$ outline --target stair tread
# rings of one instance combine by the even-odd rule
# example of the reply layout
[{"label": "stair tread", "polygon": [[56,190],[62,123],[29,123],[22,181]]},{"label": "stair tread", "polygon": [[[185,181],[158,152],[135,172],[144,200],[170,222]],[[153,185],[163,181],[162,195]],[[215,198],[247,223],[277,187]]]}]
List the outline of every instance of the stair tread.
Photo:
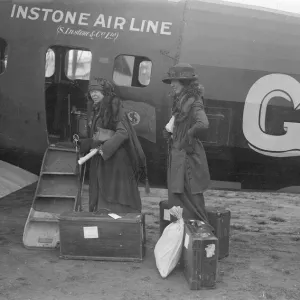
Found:
[{"label": "stair tread", "polygon": [[50,172],[46,171],[42,171],[41,174],[42,175],[60,175],[64,176],[65,175],[72,175],[77,176],[78,174],[79,173],[67,172],[54,172],[48,171]]},{"label": "stair tread", "polygon": [[54,198],[59,200],[62,199],[62,200],[65,199],[69,199],[71,198],[75,199],[77,198],[77,194],[76,196],[70,196],[60,195],[56,196],[58,195],[55,196],[46,194],[46,195],[41,194],[37,194],[36,197],[37,199],[38,197],[45,198]]},{"label": "stair tread", "polygon": [[46,218],[36,217],[32,217],[31,219],[30,217],[30,222],[52,222],[57,223],[59,221],[58,218]]},{"label": "stair tread", "polygon": [[52,197],[59,198],[71,198],[76,199],[76,196],[69,195],[53,194],[38,194],[37,193],[36,198],[38,197],[47,198],[54,198]]}]

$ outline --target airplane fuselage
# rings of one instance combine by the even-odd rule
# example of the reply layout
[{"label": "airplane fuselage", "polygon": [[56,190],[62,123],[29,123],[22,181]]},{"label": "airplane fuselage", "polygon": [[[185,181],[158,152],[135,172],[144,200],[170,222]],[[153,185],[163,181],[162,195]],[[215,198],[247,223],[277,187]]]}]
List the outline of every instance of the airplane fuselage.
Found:
[{"label": "airplane fuselage", "polygon": [[[85,106],[84,97],[89,80],[95,77],[103,77],[114,81],[140,138],[148,160],[149,178],[153,185],[165,185],[167,146],[161,131],[170,118],[171,100],[168,96],[169,87],[161,82],[162,78],[171,66],[180,61],[189,63],[194,66],[205,89],[205,107],[211,127],[201,138],[207,152],[212,180],[240,182],[242,188],[275,189],[299,185],[298,171],[300,150],[297,133],[300,128],[299,97],[300,87],[299,32],[300,18],[278,13],[199,0],[173,1],[123,1],[61,1],[14,4],[9,2],[0,2],[0,51],[4,52],[4,40],[7,45],[7,58],[0,77],[0,159],[6,160],[38,174],[43,154],[51,141],[51,134],[62,128],[67,121],[70,110],[74,103],[83,110]],[[46,53],[50,50],[54,52],[53,72],[45,76]],[[77,56],[77,66],[72,64],[70,51],[79,51],[87,56],[87,61]],[[59,103],[66,108],[58,108]]]}]

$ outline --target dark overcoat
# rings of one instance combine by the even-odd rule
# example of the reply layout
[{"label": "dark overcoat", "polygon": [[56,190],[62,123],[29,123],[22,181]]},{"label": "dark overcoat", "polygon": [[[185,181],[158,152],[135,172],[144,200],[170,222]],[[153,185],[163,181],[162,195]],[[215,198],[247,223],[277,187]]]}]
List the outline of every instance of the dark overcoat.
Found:
[{"label": "dark overcoat", "polygon": [[207,222],[203,193],[209,186],[210,182],[210,173],[204,148],[198,136],[201,131],[207,129],[209,125],[208,119],[205,112],[201,92],[201,90],[198,86],[197,88],[183,91],[175,101],[173,112],[175,118],[173,132],[170,142],[170,150],[168,170],[169,207],[177,205],[183,206],[184,210],[184,214],[188,218],[197,217]]},{"label": "dark overcoat", "polygon": [[98,154],[91,159],[90,166],[89,210],[92,211],[102,208],[106,208],[116,212],[141,212],[141,200],[138,188],[138,180],[140,171],[145,165],[145,157],[139,141],[126,113],[125,113],[121,104],[115,121],[106,126],[98,113],[93,114],[91,125],[91,135],[95,134],[99,128],[109,129],[115,132],[112,137],[101,145],[102,155]]}]

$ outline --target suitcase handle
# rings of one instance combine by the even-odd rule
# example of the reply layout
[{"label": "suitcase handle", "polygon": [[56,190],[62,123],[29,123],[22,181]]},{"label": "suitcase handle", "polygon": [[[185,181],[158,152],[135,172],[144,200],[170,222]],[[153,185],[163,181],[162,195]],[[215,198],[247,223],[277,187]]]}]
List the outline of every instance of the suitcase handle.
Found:
[{"label": "suitcase handle", "polygon": [[208,225],[204,222],[199,220],[195,220],[189,219],[187,222],[192,225],[197,227],[201,227],[203,225]]},{"label": "suitcase handle", "polygon": [[205,227],[209,228],[212,232],[214,234],[215,234],[215,230],[213,226],[210,225],[210,224],[203,221],[190,219],[186,221],[186,223],[191,225],[195,227]]},{"label": "suitcase handle", "polygon": [[92,213],[94,214],[97,214],[101,212],[102,211],[104,211],[108,213],[112,212],[108,209],[104,208],[101,208],[96,211]]}]

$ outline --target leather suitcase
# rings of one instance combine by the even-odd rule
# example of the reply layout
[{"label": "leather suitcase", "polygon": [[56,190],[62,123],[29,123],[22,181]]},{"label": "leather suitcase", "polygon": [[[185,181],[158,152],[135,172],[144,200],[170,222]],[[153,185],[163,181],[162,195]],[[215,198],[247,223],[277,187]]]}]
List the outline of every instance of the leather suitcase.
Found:
[{"label": "leather suitcase", "polygon": [[67,259],[105,260],[106,261],[142,261],[145,253],[145,214],[129,213],[118,214],[121,218],[115,219],[107,214],[110,212],[103,213],[81,212],[65,212],[60,215],[59,220],[60,246],[60,257]]},{"label": "leather suitcase", "polygon": [[228,209],[220,208],[206,207],[207,215],[208,213],[208,218],[210,225],[214,228],[215,232],[215,236],[218,238],[219,242],[219,259],[226,258],[229,254],[229,241],[230,225],[231,213]]},{"label": "leather suitcase", "polygon": [[216,287],[217,274],[218,270],[218,240],[211,231],[205,224],[199,226],[190,224],[190,222],[185,224],[185,233],[183,251],[183,259],[184,263],[183,270],[186,279],[191,290],[212,289]]}]

